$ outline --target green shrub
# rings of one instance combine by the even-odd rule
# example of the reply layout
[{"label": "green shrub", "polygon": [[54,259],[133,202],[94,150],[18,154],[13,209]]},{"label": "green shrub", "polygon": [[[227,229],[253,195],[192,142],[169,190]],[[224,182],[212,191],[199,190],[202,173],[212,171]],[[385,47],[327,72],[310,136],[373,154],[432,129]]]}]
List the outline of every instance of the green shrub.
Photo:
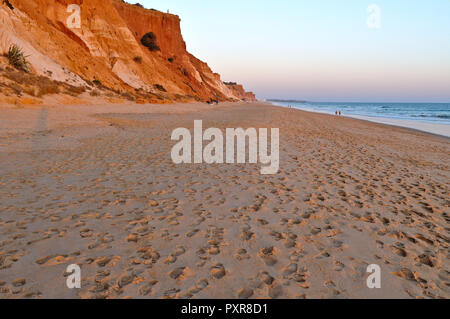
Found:
[{"label": "green shrub", "polygon": [[141,39],[141,43],[151,51],[160,51],[160,47],[157,44],[157,39],[156,35],[152,32],[147,32]]},{"label": "green shrub", "polygon": [[171,63],[172,63],[174,62],[174,58],[170,57],[169,59],[168,57],[168,61]]},{"label": "green shrub", "polygon": [[7,51],[6,56],[8,59],[10,64],[14,66],[16,69],[21,70],[27,72],[29,72],[29,63],[27,60],[27,56],[24,55],[23,51],[19,47],[15,45],[11,45],[9,48],[8,53]]},{"label": "green shrub", "polygon": [[154,87],[156,89],[162,92],[167,92],[167,91],[163,86],[159,84],[155,84]]}]

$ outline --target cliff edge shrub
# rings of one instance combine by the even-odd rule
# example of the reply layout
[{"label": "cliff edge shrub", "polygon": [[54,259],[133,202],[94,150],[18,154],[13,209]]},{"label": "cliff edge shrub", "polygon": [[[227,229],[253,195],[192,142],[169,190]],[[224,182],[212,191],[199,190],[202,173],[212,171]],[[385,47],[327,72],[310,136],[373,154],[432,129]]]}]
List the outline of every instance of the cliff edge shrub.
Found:
[{"label": "cliff edge shrub", "polygon": [[156,35],[152,32],[148,32],[142,37],[141,42],[141,43],[151,51],[160,51],[160,48],[157,43],[157,39]]}]

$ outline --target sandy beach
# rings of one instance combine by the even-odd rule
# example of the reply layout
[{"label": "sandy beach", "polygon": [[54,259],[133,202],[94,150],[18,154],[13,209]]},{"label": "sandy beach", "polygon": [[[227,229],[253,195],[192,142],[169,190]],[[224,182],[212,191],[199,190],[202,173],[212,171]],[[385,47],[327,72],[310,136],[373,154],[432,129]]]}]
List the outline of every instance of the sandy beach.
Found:
[{"label": "sandy beach", "polygon": [[[449,224],[450,139],[408,129],[353,119],[282,108],[261,103],[222,103],[216,106],[204,104],[0,107],[0,298],[450,298]],[[275,175],[261,176],[259,165],[196,164],[176,165],[171,160],[171,131],[178,127],[192,128],[195,120],[203,120],[204,127],[229,128],[280,128],[280,172]],[[366,283],[367,267],[372,264],[380,265],[382,272],[382,289],[369,289]],[[71,264],[81,265],[82,289],[68,289],[66,267]]]}]

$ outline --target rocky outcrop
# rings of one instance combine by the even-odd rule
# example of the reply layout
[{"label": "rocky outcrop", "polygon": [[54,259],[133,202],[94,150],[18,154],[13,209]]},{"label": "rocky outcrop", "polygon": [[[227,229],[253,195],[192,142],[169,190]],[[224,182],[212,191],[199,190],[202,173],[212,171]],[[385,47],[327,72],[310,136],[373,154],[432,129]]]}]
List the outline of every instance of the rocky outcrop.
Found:
[{"label": "rocky outcrop", "polygon": [[226,85],[233,94],[235,96],[240,100],[245,101],[255,101],[257,100],[255,94],[252,92],[247,92],[245,91],[243,86],[239,84],[232,82],[225,82],[224,84]]},{"label": "rocky outcrop", "polygon": [[[53,80],[63,82],[75,86],[85,86],[89,88],[96,85],[116,92],[130,94],[140,99],[165,101],[182,100],[251,100],[255,98],[253,94],[246,93],[242,87],[226,85],[222,82],[219,75],[214,73],[206,64],[187,52],[180,28],[180,20],[178,16],[147,9],[118,0],[9,0],[13,10],[6,5],[0,5],[0,51],[5,52],[11,44],[16,44],[23,49],[35,73],[40,76],[48,76]],[[151,31],[156,37],[160,51],[151,51],[141,44],[141,37]],[[81,9],[80,28],[72,26],[70,18],[74,13],[68,9],[70,4],[77,4]]]}]

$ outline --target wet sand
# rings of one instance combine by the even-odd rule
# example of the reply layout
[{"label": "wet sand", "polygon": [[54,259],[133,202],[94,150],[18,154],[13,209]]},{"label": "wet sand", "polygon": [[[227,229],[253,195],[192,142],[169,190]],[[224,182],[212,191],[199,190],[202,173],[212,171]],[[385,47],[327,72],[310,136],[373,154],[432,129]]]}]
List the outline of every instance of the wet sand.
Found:
[{"label": "wet sand", "polygon": [[[397,127],[255,103],[210,105],[201,104],[157,106],[127,105],[38,107],[34,108],[0,108],[0,298],[387,298],[450,298],[449,224],[450,139]],[[174,143],[170,139],[171,131],[178,127],[192,128],[194,120],[203,120],[203,127],[232,128],[280,128],[280,172],[276,175],[261,176],[259,165],[244,164],[236,165],[174,165],[169,154]],[[71,264],[81,265],[82,289],[71,290],[66,287],[66,267]],[[366,284],[367,268],[371,263],[380,265],[382,272],[382,289],[369,289]]]},{"label": "wet sand", "polygon": [[446,137],[450,137],[450,125],[446,124],[436,123],[428,123],[415,121],[411,121],[396,119],[380,118],[365,116],[349,116],[355,118],[369,121],[383,124],[409,128],[416,130]]}]

